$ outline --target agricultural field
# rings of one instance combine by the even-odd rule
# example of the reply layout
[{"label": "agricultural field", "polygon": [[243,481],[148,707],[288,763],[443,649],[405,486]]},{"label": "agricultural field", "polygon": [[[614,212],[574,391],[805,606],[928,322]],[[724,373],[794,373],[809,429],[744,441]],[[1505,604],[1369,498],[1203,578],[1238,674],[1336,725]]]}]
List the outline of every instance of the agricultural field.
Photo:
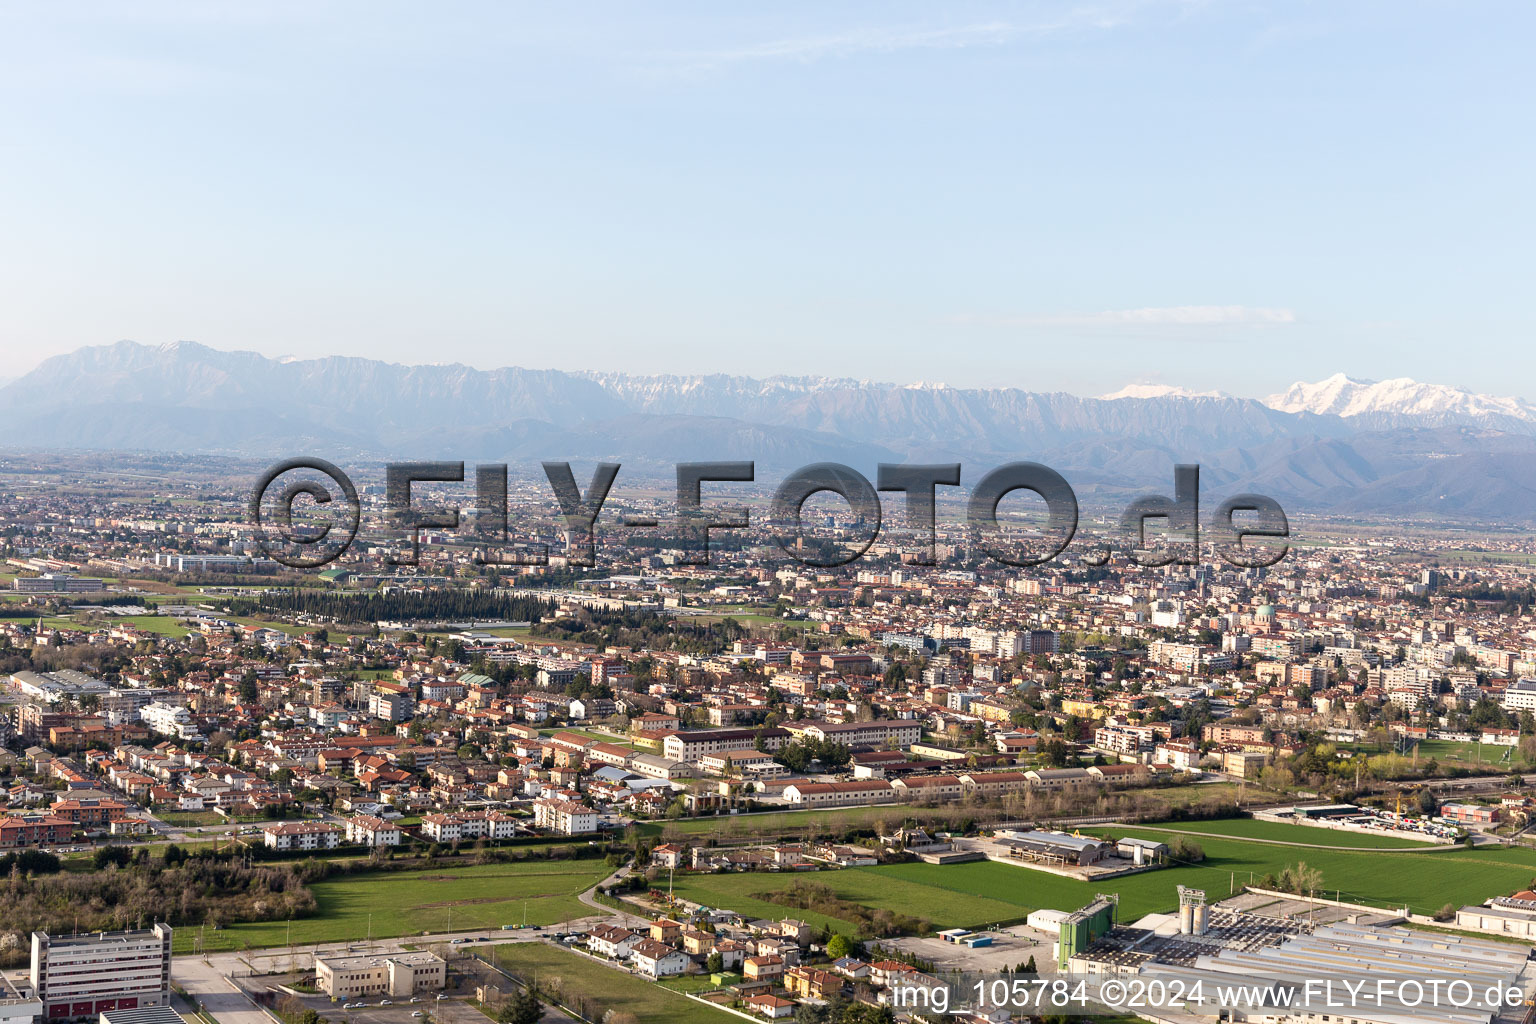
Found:
[{"label": "agricultural field", "polygon": [[[1394,836],[1345,831],[1311,826],[1245,819],[1225,819],[1212,821],[1178,822],[1135,826],[1138,830],[1166,832],[1168,838],[1177,833],[1198,833],[1202,835],[1230,836],[1275,842],[1297,843],[1322,847],[1348,847],[1364,849],[1423,849],[1434,844],[1407,836]],[[1118,829],[1085,829],[1097,834],[1118,834]],[[1199,835],[1189,837],[1196,842],[1203,842]]]},{"label": "agricultural field", "polygon": [[634,1013],[640,1024],[726,1024],[740,1018],[690,999],[667,988],[593,961],[579,954],[544,943],[524,942],[496,945],[494,959],[496,965],[520,978],[531,978],[536,974],[541,988],[547,991],[552,979],[559,979],[562,992],[579,993],[587,1002],[587,1017],[601,1020],[609,1009]]},{"label": "agricultural field", "polygon": [[[373,872],[328,879],[311,884],[320,909],[313,916],[292,921],[276,921],[239,924],[203,935],[206,950],[220,950],[284,946],[290,939],[295,946],[376,937],[500,928],[504,924],[522,924],[525,916],[528,924],[549,925],[593,913],[575,897],[605,877],[609,870],[601,859],[573,861],[529,861],[521,863],[442,868],[424,872]],[[189,927],[176,932],[177,948],[191,949],[198,930]]]},{"label": "agricultural field", "polygon": [[[1025,867],[991,862],[974,862],[942,866],[914,863],[808,874],[736,874],[679,876],[674,883],[678,896],[757,917],[795,916],[840,931],[852,931],[852,924],[809,911],[796,911],[751,896],[792,887],[801,878],[833,889],[842,898],[871,907],[883,907],[926,919],[938,927],[978,927],[1021,919],[1036,908],[1072,910],[1090,901],[1096,892],[1119,892],[1124,920],[1177,906],[1176,885],[1206,889],[1215,900],[1301,861],[1321,871],[1326,896],[1389,908],[1407,906],[1417,913],[1432,914],[1447,902],[1459,906],[1525,888],[1536,874],[1536,851],[1491,848],[1474,850],[1434,847],[1387,852],[1388,848],[1348,850],[1303,849],[1266,843],[1201,837],[1198,841],[1207,855],[1202,864],[1175,867],[1099,882],[1082,882]],[[1166,841],[1169,833],[1129,826],[1112,833]]]}]

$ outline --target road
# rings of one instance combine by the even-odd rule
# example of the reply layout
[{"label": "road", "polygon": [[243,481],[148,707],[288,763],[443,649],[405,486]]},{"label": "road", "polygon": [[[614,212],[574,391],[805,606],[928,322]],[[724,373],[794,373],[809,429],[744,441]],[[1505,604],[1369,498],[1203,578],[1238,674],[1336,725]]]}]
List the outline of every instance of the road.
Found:
[{"label": "road", "polygon": [[210,958],[206,961],[201,958],[179,957],[172,961],[172,981],[185,990],[189,999],[200,1005],[221,1024],[273,1024],[273,1019],[254,1003],[227,978],[218,964],[218,958]]},{"label": "road", "polygon": [[629,872],[628,866],[620,868],[595,886],[580,893],[577,898],[580,902],[599,911],[608,922],[631,928],[639,928],[648,924],[646,919],[626,912],[622,912],[601,903],[595,898],[596,889],[613,884]]}]

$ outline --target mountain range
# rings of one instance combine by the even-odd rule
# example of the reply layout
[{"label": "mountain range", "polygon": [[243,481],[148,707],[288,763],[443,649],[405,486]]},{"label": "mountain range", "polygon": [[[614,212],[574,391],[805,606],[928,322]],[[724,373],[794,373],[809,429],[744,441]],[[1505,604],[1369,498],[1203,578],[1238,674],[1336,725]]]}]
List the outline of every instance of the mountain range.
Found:
[{"label": "mountain range", "polygon": [[845,378],[644,375],[507,368],[485,371],[461,365],[403,365],[355,357],[280,359],[181,342],[156,347],[121,341],[54,357],[0,389],[7,416],[6,444],[13,447],[182,451],[272,458],[311,453],[329,458],[502,460],[529,470],[542,459],[616,460],[641,473],[666,474],[674,462],[713,458],[755,459],[762,478],[814,461],[843,461],[872,475],[878,461],[961,461],[968,484],[1001,461],[1042,461],[1065,474],[1086,504],[1170,486],[1174,462],[1199,462],[1206,504],[1241,489],[1265,493],[1297,509],[1358,514],[1435,514],[1462,518],[1530,521],[1536,509],[1536,405],[1405,379],[1372,382],[1337,375],[1262,399],[1139,384],[1099,398],[1011,389],[892,384]]}]

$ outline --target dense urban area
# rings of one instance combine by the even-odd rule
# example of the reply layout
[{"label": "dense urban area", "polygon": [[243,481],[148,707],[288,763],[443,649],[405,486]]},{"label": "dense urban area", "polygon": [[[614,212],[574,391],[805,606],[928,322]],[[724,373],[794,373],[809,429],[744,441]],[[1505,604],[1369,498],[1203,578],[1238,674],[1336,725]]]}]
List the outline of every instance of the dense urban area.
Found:
[{"label": "dense urban area", "polygon": [[[683,550],[667,524],[669,485],[620,482],[601,514],[591,565],[541,477],[512,481],[509,518],[519,544],[549,547],[540,565],[497,560],[469,530],[423,529],[416,564],[404,564],[377,485],[365,487],[360,543],[325,569],[291,570],[267,557],[245,511],[255,469],[229,460],[7,456],[0,465],[0,677],[5,680],[0,961],[9,971],[0,1024],[101,1017],[110,1024],[165,1024],[173,1009],[207,1024],[462,1024],[574,1019],[608,1024],[793,1019],[799,1024],[869,1024],[918,1018],[1008,1019],[999,1008],[940,1012],[986,978],[1020,985],[1284,978],[1298,963],[1487,981],[1521,997],[1465,1020],[1529,1020],[1536,919],[1536,840],[1529,836],[1536,774],[1536,546],[1525,535],[1439,523],[1293,518],[1286,557],[1269,568],[1239,568],[1213,557],[1149,567],[1143,550],[1089,565],[1081,543],[1042,565],[1016,569],[991,558],[942,503],[933,548],[892,523],[856,561],[821,569],[782,550],[761,526],[764,488],[713,483],[707,501],[748,506],[749,526],[711,531],[707,564]],[[824,555],[862,529],[840,501],[809,506],[796,555]],[[1390,1001],[1333,1020],[1440,1021],[1444,1012]],[[1162,1021],[1238,1020],[1210,1001],[1149,1010]],[[1042,1009],[1044,1019],[1134,1020],[1135,1011]],[[470,492],[419,486],[414,501],[471,504]],[[658,519],[650,530],[615,526],[627,513]],[[1115,516],[1084,512],[1090,533]],[[1283,1020],[1329,1020],[1296,1007]]]}]

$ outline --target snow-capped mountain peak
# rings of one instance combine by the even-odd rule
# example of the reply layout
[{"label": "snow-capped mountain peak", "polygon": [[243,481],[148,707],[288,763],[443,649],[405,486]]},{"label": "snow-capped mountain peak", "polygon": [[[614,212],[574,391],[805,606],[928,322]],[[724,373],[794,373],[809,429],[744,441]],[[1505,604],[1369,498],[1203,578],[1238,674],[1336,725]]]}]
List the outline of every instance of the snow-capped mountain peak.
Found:
[{"label": "snow-capped mountain peak", "polygon": [[1283,412],[1409,420],[1432,426],[1459,425],[1497,428],[1536,424],[1536,407],[1520,398],[1484,395],[1449,385],[1423,383],[1406,377],[1377,381],[1358,379],[1339,373],[1314,383],[1297,382],[1283,392],[1265,398],[1266,405]]},{"label": "snow-capped mountain peak", "polygon": [[1134,399],[1151,399],[1172,397],[1179,398],[1224,398],[1229,396],[1220,391],[1196,391],[1181,386],[1146,383],[1132,383],[1117,391],[1099,396],[1103,400]]}]

